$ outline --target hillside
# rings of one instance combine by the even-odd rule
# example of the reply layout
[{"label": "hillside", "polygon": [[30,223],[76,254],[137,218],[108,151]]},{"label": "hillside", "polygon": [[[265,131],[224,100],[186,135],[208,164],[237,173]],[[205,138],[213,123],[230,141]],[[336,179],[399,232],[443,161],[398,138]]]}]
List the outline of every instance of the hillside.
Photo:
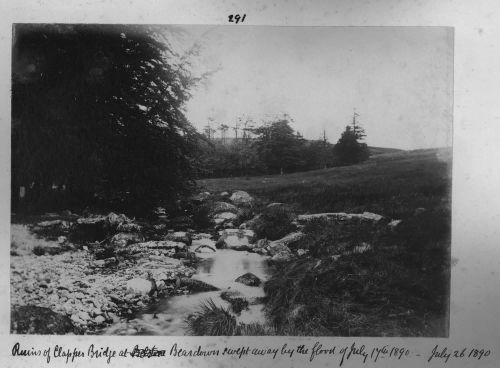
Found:
[{"label": "hillside", "polygon": [[339,167],[282,175],[270,175],[255,177],[242,177],[198,180],[200,186],[210,192],[244,190],[253,193],[264,202],[285,202],[293,205],[299,210],[308,212],[335,211],[355,212],[370,211],[401,219],[411,214],[416,208],[440,206],[448,202],[451,184],[451,148],[402,151],[380,154],[361,164],[343,167]]}]

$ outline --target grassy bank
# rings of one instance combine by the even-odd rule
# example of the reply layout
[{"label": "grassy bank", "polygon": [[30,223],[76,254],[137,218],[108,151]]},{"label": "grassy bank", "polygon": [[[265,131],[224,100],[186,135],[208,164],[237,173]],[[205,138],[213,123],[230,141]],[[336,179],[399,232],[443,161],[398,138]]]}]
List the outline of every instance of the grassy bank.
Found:
[{"label": "grassy bank", "polygon": [[[309,250],[309,254],[276,266],[274,274],[264,287],[268,296],[267,309],[273,334],[286,335],[377,336],[446,336],[448,332],[451,216],[451,150],[421,150],[409,152],[399,152],[380,155],[360,165],[278,176],[212,179],[198,182],[208,191],[215,192],[240,189],[250,192],[262,205],[271,202],[285,202],[299,213],[332,212],[374,212],[392,219],[404,219],[395,231],[362,230],[358,227],[346,228],[326,222],[316,222],[305,227],[306,236],[294,247]],[[371,249],[361,254],[348,252],[364,242],[370,243]]]}]

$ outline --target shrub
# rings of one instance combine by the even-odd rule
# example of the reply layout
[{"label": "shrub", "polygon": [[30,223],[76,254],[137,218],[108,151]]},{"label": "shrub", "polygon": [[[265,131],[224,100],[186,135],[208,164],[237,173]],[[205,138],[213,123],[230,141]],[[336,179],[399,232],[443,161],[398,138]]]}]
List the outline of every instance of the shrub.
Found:
[{"label": "shrub", "polygon": [[209,299],[200,306],[201,310],[188,317],[186,321],[188,334],[199,336],[231,336],[235,335],[237,328],[236,318],[230,314],[229,310],[215,305],[212,299]]},{"label": "shrub", "polygon": [[41,246],[38,245],[33,248],[33,253],[38,256],[44,255],[45,253],[45,248]]},{"label": "shrub", "polygon": [[266,207],[262,213],[258,221],[255,221],[254,230],[258,238],[266,238],[270,240],[276,240],[281,238],[291,232],[296,228],[292,223],[295,217],[294,211],[288,205],[274,205],[276,206]]}]

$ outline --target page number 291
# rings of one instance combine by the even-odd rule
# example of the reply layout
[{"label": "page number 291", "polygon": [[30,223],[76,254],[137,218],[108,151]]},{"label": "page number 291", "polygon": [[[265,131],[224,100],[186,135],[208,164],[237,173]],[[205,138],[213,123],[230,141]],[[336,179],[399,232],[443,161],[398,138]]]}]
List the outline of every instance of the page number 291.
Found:
[{"label": "page number 291", "polygon": [[228,22],[233,22],[237,24],[240,22],[244,22],[246,15],[247,14],[244,14],[241,16],[238,14],[234,15],[229,15],[228,18]]}]

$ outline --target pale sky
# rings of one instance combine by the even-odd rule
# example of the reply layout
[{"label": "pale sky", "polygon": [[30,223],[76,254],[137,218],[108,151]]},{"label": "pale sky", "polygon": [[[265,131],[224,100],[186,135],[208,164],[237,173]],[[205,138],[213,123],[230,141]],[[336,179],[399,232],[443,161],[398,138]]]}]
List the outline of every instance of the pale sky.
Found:
[{"label": "pale sky", "polygon": [[450,28],[432,27],[280,27],[248,26],[181,26],[190,34],[178,41],[178,47],[187,48],[197,41],[201,46],[199,55],[195,58],[192,66],[195,73],[217,70],[202,84],[192,91],[192,97],[186,106],[186,116],[200,132],[210,118],[233,127],[239,116],[246,115],[258,122],[285,112],[293,119],[292,127],[308,139],[318,139],[325,129],[330,142],[335,143],[352,117],[354,109],[360,116],[359,121],[366,131],[367,145],[409,149],[451,146],[453,84],[453,33]]}]

